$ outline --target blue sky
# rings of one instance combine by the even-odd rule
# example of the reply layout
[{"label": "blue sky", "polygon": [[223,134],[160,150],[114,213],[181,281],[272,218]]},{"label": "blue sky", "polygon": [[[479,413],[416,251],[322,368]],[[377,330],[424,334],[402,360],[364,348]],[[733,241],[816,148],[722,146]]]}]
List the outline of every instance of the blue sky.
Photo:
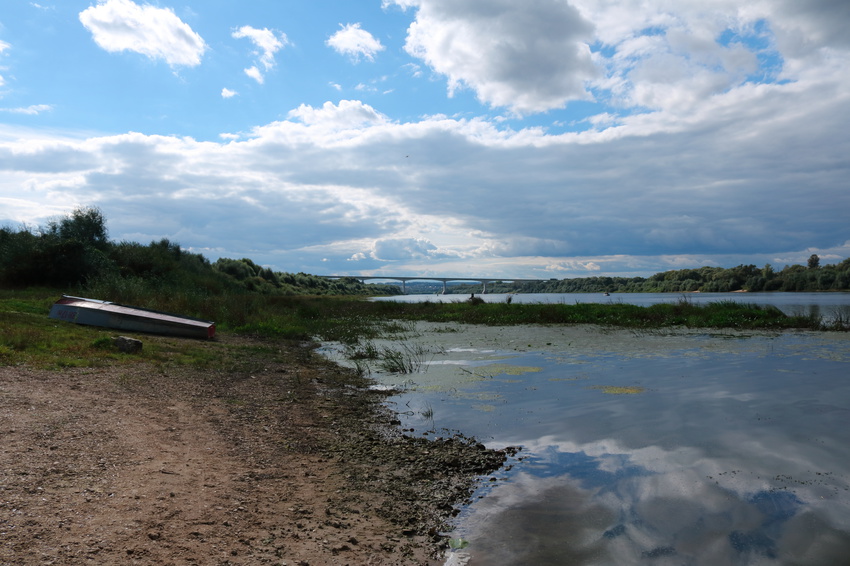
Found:
[{"label": "blue sky", "polygon": [[167,238],[208,257],[248,257],[275,270],[326,274],[471,276],[539,278],[609,275],[635,276],[688,267],[803,263],[814,252],[827,264],[850,257],[850,35],[850,5],[844,0],[665,1],[599,0],[322,0],[42,1],[8,0],[0,13],[0,226],[38,226],[79,206],[98,206],[106,216],[111,239],[146,242]]}]

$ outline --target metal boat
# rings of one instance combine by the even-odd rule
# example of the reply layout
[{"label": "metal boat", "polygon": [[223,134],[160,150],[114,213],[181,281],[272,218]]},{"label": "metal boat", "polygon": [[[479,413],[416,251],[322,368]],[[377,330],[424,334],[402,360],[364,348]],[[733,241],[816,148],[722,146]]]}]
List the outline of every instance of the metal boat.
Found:
[{"label": "metal boat", "polygon": [[212,339],[215,334],[215,323],[183,316],[136,307],[132,307],[106,301],[63,295],[52,307],[49,314],[50,318],[86,325],[111,328],[128,331],[197,338]]}]

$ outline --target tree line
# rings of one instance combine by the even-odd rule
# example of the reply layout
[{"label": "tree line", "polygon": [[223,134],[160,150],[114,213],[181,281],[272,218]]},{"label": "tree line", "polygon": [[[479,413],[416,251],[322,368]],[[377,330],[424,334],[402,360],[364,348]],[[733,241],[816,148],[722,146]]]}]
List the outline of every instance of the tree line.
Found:
[{"label": "tree line", "polygon": [[[740,265],[732,268],[706,267],[666,271],[647,277],[610,277],[604,276],[521,283],[487,283],[488,293],[520,292],[525,293],[571,293],[634,292],[638,293],[727,292],[743,291],[754,292],[774,291],[795,292],[830,291],[850,291],[850,257],[837,264],[821,266],[819,257],[814,253],[808,260],[807,265],[790,265],[778,270],[769,264],[762,267],[754,265]],[[450,288],[452,293],[468,293],[480,290],[480,285],[455,285]]]},{"label": "tree line", "polygon": [[106,219],[101,211],[94,207],[83,207],[40,227],[0,228],[0,287],[11,288],[45,286],[85,292],[104,293],[112,297],[117,295],[132,296],[132,288],[177,289],[206,294],[241,291],[275,295],[376,295],[401,293],[396,285],[365,284],[354,278],[331,280],[303,273],[276,272],[247,258],[237,259],[221,258],[212,263],[201,254],[192,253],[167,239],[153,241],[146,245],[129,241],[113,242],[108,237]]},{"label": "tree line", "polygon": [[[211,262],[201,254],[192,253],[167,239],[142,244],[128,241],[114,242],[109,239],[104,214],[96,207],[82,207],[41,227],[0,228],[0,286],[10,288],[45,286],[89,291],[110,296],[131,295],[131,288],[181,289],[206,294],[239,291],[273,295],[378,295],[401,294],[400,286],[390,284],[365,284],[354,278],[331,280],[304,273],[276,272],[247,258],[236,259],[224,258]],[[521,292],[526,293],[674,292],[793,291],[850,291],[850,257],[836,264],[821,265],[819,256],[812,254],[806,265],[790,265],[778,270],[771,266],[740,265],[732,268],[710,267],[666,271],[647,277],[591,277],[520,283],[503,282],[487,283],[489,293]],[[480,291],[480,284],[452,284],[447,292],[466,294]]]}]

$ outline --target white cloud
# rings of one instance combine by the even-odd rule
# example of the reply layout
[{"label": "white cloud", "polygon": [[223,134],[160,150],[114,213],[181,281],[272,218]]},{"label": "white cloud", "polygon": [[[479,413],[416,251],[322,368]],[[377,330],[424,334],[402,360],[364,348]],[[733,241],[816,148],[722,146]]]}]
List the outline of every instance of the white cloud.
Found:
[{"label": "white cloud", "polygon": [[360,92],[377,93],[379,89],[372,85],[367,85],[362,83],[358,83],[354,88]]},{"label": "white cloud", "polygon": [[[0,40],[0,56],[2,56],[6,50],[10,48],[11,46],[10,44]],[[4,77],[0,74],[0,87],[4,86],[5,85],[5,81]],[[0,66],[0,70],[3,70],[2,66],[1,68]]]},{"label": "white cloud", "polygon": [[413,259],[427,257],[433,254],[438,248],[426,239],[418,238],[392,238],[390,239],[379,239],[374,242],[370,255],[374,259],[385,261],[389,261]]},{"label": "white cloud", "polygon": [[296,109],[289,112],[288,116],[298,120],[305,124],[313,126],[317,125],[328,126],[338,129],[358,128],[385,123],[387,118],[370,106],[359,101],[341,100],[337,106],[330,102],[326,102],[321,108],[314,108],[308,105],[301,105]]},{"label": "white cloud", "polygon": [[639,0],[600,2],[593,0],[538,0],[522,3],[500,0],[481,2],[450,0],[384,0],[384,5],[394,4],[416,12],[408,33],[405,49],[448,80],[449,94],[466,87],[474,91],[480,101],[494,107],[504,107],[524,115],[560,108],[572,101],[583,99],[610,103],[627,115],[633,111],[672,111],[678,119],[687,115],[707,99],[753,83],[775,84],[781,80],[798,80],[806,75],[842,72],[850,42],[844,29],[850,16],[850,4],[837,0],[819,0],[811,2],[755,0],[744,7],[734,0],[661,2],[649,3]]},{"label": "white cloud", "polygon": [[386,48],[372,34],[362,29],[360,23],[341,25],[341,29],[332,35],[326,42],[326,44],[342,55],[346,55],[350,57],[355,61],[359,61],[361,57],[370,61],[373,61],[376,54]]},{"label": "white cloud", "polygon": [[27,107],[9,108],[0,108],[0,111],[5,112],[17,114],[33,115],[37,115],[44,112],[48,112],[54,109],[52,105],[41,104],[39,105],[32,105]]},{"label": "white cloud", "polygon": [[[198,142],[186,137],[133,134],[58,141],[0,124],[0,212],[13,220],[56,202],[98,204],[107,213],[114,237],[147,241],[163,236],[222,255],[249,257],[282,270],[403,273],[540,278],[617,274],[631,276],[691,266],[804,263],[811,253],[835,259],[850,255],[846,217],[850,199],[846,186],[850,140],[842,119],[848,112],[850,44],[827,19],[843,9],[824,0],[807,3],[726,0],[661,2],[572,0],[576,14],[564,2],[533,0],[514,10],[504,1],[397,0],[418,10],[409,40],[423,60],[457,88],[470,87],[489,104],[529,113],[591,95],[600,102],[595,116],[574,118],[585,130],[560,133],[573,118],[566,113],[553,116],[548,129],[483,117],[432,115],[403,123],[358,100],[299,105],[281,120],[256,127],[246,134],[221,134],[220,143]],[[522,70],[498,59],[505,52],[528,67]],[[260,48],[253,75],[262,79],[264,67]],[[566,33],[548,33],[548,20]],[[594,52],[584,58],[582,42]],[[542,30],[532,38],[525,27]]]},{"label": "white cloud", "polygon": [[589,98],[584,84],[596,75],[587,43],[592,40],[593,26],[568,3],[561,0],[539,0],[521,3],[511,0],[493,0],[489,2],[459,2],[455,0],[396,0],[403,7],[417,6],[416,19],[409,28],[405,49],[412,55],[421,59],[438,73],[448,78],[450,94],[463,87],[472,88],[482,102],[495,107],[507,107],[520,114],[540,112],[565,106],[568,101]]},{"label": "white cloud", "polygon": [[[645,123],[617,125],[615,137],[603,131],[551,136],[539,130],[502,131],[484,120],[460,120],[437,116],[410,123],[397,123],[361,101],[345,100],[316,107],[303,105],[290,112],[287,119],[255,129],[250,136],[222,135],[222,143],[197,142],[188,138],[134,134],[65,141],[8,141],[0,144],[0,197],[38,202],[80,202],[100,205],[109,217],[114,237],[147,241],[166,235],[186,246],[210,248],[223,255],[249,257],[282,270],[345,271],[355,264],[359,271],[389,270],[504,277],[561,277],[612,274],[632,275],[702,264],[777,263],[774,258],[809,257],[812,249],[846,256],[846,220],[840,211],[850,209],[850,196],[835,190],[843,181],[849,140],[837,116],[845,103],[841,88],[828,92],[813,83],[807,92],[792,84],[752,90],[747,98],[703,109],[685,129],[655,123],[653,136],[644,136]],[[802,151],[814,143],[830,151]],[[243,235],[263,232],[262,242]],[[800,178],[806,179],[807,192],[799,193]],[[782,112],[796,102],[798,113]]]},{"label": "white cloud", "polygon": [[100,0],[96,6],[91,6],[79,14],[80,21],[91,33],[96,43],[107,52],[133,51],[154,59],[162,59],[172,66],[198,66],[207,47],[204,40],[168,8],[158,8],[147,4],[140,6],[129,0]]},{"label": "white cloud", "polygon": [[[272,69],[276,65],[275,55],[279,50],[289,44],[286,34],[278,32],[278,35],[273,31],[266,28],[260,29],[249,26],[243,26],[232,33],[232,37],[237,39],[246,38],[250,40],[256,48],[254,52],[258,62],[266,72]],[[255,65],[244,70],[246,74],[261,84],[264,82],[263,72]]]},{"label": "white cloud", "polygon": [[259,84],[263,84],[265,79],[263,74],[256,66],[252,66],[252,67],[244,69],[244,73],[249,77],[255,80]]},{"label": "white cloud", "polygon": [[227,88],[226,87],[222,89],[221,94],[222,98],[228,99],[238,95],[238,92]]}]

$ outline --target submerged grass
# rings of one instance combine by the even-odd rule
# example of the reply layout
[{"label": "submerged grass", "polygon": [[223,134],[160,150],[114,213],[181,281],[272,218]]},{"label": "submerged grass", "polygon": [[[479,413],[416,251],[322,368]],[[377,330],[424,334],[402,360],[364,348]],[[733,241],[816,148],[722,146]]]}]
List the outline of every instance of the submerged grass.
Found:
[{"label": "submerged grass", "polygon": [[604,394],[619,395],[633,395],[643,393],[647,390],[643,387],[637,386],[592,386],[591,389],[601,390]]}]

